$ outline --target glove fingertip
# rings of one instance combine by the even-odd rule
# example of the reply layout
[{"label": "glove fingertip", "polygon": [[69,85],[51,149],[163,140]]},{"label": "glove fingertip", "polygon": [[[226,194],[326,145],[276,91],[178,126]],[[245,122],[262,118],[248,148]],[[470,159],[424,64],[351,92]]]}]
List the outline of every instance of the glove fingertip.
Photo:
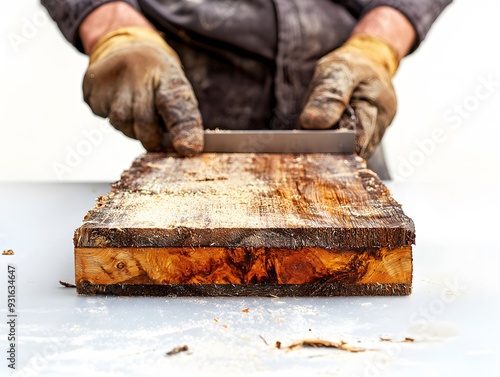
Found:
[{"label": "glove fingertip", "polygon": [[315,103],[306,105],[300,116],[299,121],[302,127],[306,129],[328,129],[333,127],[339,120],[345,109],[345,105],[338,101],[333,102],[318,104]]},{"label": "glove fingertip", "polygon": [[180,124],[170,129],[172,140],[172,144],[177,153],[182,156],[189,157],[196,155],[202,152],[204,147],[203,130],[201,123],[202,122],[195,121],[187,123]]},{"label": "glove fingertip", "polygon": [[154,139],[150,140],[141,140],[140,139],[141,143],[147,152],[160,152],[161,150],[161,139]]},{"label": "glove fingertip", "polygon": [[326,129],[330,128],[333,124],[329,118],[325,116],[325,114],[320,111],[307,109],[301,113],[299,120],[301,127],[305,129]]}]

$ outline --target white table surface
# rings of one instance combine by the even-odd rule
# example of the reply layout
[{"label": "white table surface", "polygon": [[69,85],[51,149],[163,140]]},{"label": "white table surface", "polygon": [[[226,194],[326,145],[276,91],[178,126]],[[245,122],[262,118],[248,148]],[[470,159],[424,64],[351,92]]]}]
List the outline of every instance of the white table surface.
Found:
[{"label": "white table surface", "polygon": [[[417,244],[414,248],[413,294],[407,297],[291,298],[172,298],[77,296],[75,289],[60,287],[58,280],[74,282],[72,235],[97,196],[109,191],[109,183],[0,183],[0,250],[13,249],[15,256],[0,256],[0,349],[4,356],[7,350],[7,265],[15,265],[17,273],[17,357],[15,374],[7,366],[6,356],[0,357],[0,376],[171,376],[181,373],[185,375],[281,375],[368,376],[500,376],[500,287],[498,274],[500,258],[498,185],[465,186],[461,185],[389,184],[393,194],[416,224]],[[279,340],[284,346],[306,338],[345,341],[368,350],[359,354],[328,348],[277,349],[274,344]],[[189,351],[170,356],[165,355],[171,348],[188,344]],[[380,336],[393,338],[392,342],[381,342]],[[414,342],[399,342],[406,337],[414,338]]]}]

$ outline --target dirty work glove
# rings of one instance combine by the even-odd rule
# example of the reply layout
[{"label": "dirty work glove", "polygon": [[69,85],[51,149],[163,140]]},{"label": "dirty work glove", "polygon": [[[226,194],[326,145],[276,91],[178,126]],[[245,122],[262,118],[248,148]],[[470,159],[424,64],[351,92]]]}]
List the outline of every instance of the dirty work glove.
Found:
[{"label": "dirty work glove", "polygon": [[179,58],[156,31],[142,27],[124,27],[113,31],[101,38],[91,50],[89,66],[84,78],[83,85],[84,99],[96,115],[109,118],[111,124],[126,135],[139,140],[147,151],[161,151],[162,134],[168,130],[173,147],[180,155],[190,156],[203,151],[203,128],[197,101],[191,86],[182,70]]},{"label": "dirty work glove", "polygon": [[399,61],[396,53],[390,45],[380,39],[366,35],[357,35],[352,37],[341,47],[326,55],[318,61],[305,104],[299,120],[301,127],[307,129],[327,129],[335,126],[341,128],[352,128],[352,122],[348,122],[343,115],[347,104],[351,105],[354,110],[356,121],[356,145],[357,153],[363,157],[367,158],[380,141],[386,129],[396,114],[397,100],[391,80],[397,69]]}]

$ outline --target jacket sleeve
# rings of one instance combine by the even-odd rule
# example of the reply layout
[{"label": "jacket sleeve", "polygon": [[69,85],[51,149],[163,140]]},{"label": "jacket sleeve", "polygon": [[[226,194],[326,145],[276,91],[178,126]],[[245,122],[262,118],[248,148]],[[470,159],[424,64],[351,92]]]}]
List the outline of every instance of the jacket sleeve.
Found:
[{"label": "jacket sleeve", "polygon": [[406,16],[415,29],[416,33],[416,40],[410,52],[413,52],[425,38],[433,23],[441,13],[453,0],[351,0],[340,1],[360,18],[373,9],[380,6],[389,6],[399,11]]},{"label": "jacket sleeve", "polygon": [[[82,43],[78,34],[78,29],[82,21],[94,10],[101,5],[118,0],[41,0],[41,4],[45,7],[50,15],[57,24],[65,38],[77,48],[81,52],[83,52],[83,48]],[[136,0],[119,0],[127,3],[139,10],[139,7]]]}]

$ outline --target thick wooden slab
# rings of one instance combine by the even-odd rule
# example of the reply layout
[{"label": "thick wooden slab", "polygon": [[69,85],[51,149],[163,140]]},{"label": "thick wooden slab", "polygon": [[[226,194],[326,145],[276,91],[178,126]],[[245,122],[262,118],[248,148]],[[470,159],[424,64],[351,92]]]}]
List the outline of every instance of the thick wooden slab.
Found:
[{"label": "thick wooden slab", "polygon": [[306,155],[276,154],[206,154],[190,159],[160,154],[147,154],[136,160],[133,165],[87,215],[82,226],[75,231],[76,282],[80,293],[147,294],[286,294],[408,294],[411,289],[411,246],[414,242],[414,225],[377,176],[365,167],[364,160],[354,155],[310,154]]}]

